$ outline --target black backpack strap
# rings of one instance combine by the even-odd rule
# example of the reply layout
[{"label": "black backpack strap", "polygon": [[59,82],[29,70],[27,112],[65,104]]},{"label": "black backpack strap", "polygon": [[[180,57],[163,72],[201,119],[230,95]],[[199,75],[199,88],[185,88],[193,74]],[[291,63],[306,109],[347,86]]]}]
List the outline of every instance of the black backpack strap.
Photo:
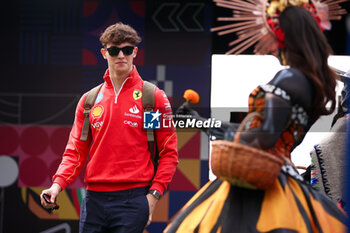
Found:
[{"label": "black backpack strap", "polygon": [[[143,83],[142,100],[144,111],[154,111],[155,101],[155,90],[156,86],[148,81],[144,81]],[[149,148],[154,165],[156,165],[158,160],[158,154],[154,152],[156,151],[155,144],[154,129],[147,129],[147,136]]]},{"label": "black backpack strap", "polygon": [[84,121],[82,129],[81,137],[80,138],[81,141],[86,141],[87,139],[90,127],[90,123],[89,118],[90,111],[93,106],[97,96],[99,92],[102,85],[102,84],[99,85],[91,89],[88,93],[84,103]]}]

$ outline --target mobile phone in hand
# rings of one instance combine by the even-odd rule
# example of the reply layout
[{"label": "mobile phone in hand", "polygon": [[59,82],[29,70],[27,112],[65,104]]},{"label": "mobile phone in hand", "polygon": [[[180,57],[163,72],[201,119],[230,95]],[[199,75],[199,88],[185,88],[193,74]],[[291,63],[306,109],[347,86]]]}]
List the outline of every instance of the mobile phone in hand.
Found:
[{"label": "mobile phone in hand", "polygon": [[46,203],[50,204],[54,204],[54,208],[53,206],[52,209],[59,209],[59,205],[58,205],[55,203],[53,203],[50,201],[51,197],[47,194],[43,194],[43,197]]}]

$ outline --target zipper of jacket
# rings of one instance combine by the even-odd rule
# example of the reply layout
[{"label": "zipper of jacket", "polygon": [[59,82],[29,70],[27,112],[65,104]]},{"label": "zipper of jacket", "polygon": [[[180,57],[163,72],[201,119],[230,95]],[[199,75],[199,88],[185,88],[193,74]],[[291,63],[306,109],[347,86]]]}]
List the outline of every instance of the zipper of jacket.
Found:
[{"label": "zipper of jacket", "polygon": [[116,90],[114,85],[112,81],[112,83],[114,90],[114,91],[116,95],[115,100],[115,104],[117,104],[118,98],[119,95],[123,87],[123,86],[128,79],[129,77],[125,79],[120,88],[117,94],[116,91]]}]

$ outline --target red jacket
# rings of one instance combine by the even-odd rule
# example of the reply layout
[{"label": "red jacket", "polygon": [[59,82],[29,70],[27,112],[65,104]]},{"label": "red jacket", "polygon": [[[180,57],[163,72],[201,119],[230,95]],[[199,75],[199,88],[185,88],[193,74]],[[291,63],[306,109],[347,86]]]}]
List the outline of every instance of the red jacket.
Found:
[{"label": "red jacket", "polygon": [[[57,183],[64,189],[76,178],[88,159],[85,176],[85,180],[88,190],[97,191],[113,191],[129,189],[139,187],[148,186],[154,174],[154,169],[149,150],[146,132],[143,128],[143,107],[140,92],[143,86],[143,82],[135,67],[121,87],[119,93],[116,93],[107,70],[104,76],[105,81],[90,113],[91,132],[86,142],[80,140],[84,118],[83,112],[84,108],[84,103],[87,93],[83,95],[77,106],[75,119],[61,163],[52,181]],[[163,194],[172,178],[178,162],[177,151],[177,140],[175,128],[171,124],[167,124],[167,129],[155,129],[155,136],[160,158],[156,175],[152,181],[151,188]],[[155,111],[159,110],[162,114],[161,118],[172,113],[168,99],[163,91],[156,87],[155,96]]]}]

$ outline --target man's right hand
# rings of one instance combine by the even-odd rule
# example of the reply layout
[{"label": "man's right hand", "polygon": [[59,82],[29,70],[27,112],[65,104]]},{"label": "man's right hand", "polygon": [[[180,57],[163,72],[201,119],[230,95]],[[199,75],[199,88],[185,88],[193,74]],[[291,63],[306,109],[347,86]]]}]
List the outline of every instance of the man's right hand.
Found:
[{"label": "man's right hand", "polygon": [[[53,183],[51,187],[49,189],[43,190],[40,196],[41,202],[41,203],[45,208],[52,209],[56,206],[56,199],[58,195],[61,191],[62,189],[60,185],[56,183]],[[51,197],[50,198],[49,203],[44,199],[43,194],[46,194]]]}]

